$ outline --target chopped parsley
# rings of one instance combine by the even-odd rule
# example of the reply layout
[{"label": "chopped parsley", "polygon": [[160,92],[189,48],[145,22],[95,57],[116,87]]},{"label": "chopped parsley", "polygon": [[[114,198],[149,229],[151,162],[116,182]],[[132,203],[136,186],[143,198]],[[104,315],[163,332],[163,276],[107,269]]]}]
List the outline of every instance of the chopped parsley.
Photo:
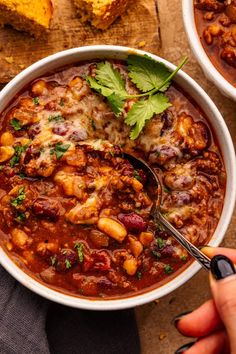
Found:
[{"label": "chopped parsley", "polygon": [[96,126],[95,121],[91,118],[90,117],[89,121],[93,130],[96,131]]},{"label": "chopped parsley", "polygon": [[0,166],[0,171],[2,171],[3,170],[5,166],[3,165]]},{"label": "chopped parsley", "polygon": [[138,171],[136,170],[134,170],[133,174],[134,178],[138,180],[139,181],[141,181],[141,178]]},{"label": "chopped parsley", "polygon": [[164,185],[163,189],[165,193],[171,193],[171,190],[165,186]]},{"label": "chopped parsley", "polygon": [[151,251],[154,256],[159,260],[161,257],[161,253],[158,252],[154,250]]},{"label": "chopped parsley", "polygon": [[83,251],[84,245],[81,243],[75,243],[74,247],[77,251],[78,256],[80,264],[81,263],[82,263],[84,259],[84,255]]},{"label": "chopped parsley", "polygon": [[142,272],[141,271],[137,271],[136,274],[137,279],[140,280],[142,279]]},{"label": "chopped parsley", "polygon": [[27,177],[25,173],[19,173],[19,177],[22,179],[25,179]]},{"label": "chopped parsley", "polygon": [[10,122],[11,126],[13,127],[15,131],[18,131],[22,129],[21,123],[20,122],[17,118],[13,118]]},{"label": "chopped parsley", "polygon": [[54,149],[51,149],[50,152],[51,155],[56,154],[57,159],[60,160],[68,149],[69,149],[70,145],[71,144],[63,144],[60,142],[55,145]]},{"label": "chopped parsley", "polygon": [[114,153],[111,149],[109,152],[112,157],[114,157]]},{"label": "chopped parsley", "polygon": [[70,269],[72,266],[71,262],[67,259],[65,259],[65,261],[66,269]]},{"label": "chopped parsley", "polygon": [[173,267],[168,264],[166,266],[165,264],[164,270],[166,274],[171,274],[173,271]]},{"label": "chopped parsley", "polygon": [[64,118],[59,114],[55,114],[57,115],[51,115],[48,117],[48,121],[50,122],[54,121],[56,122],[60,122],[64,121]]},{"label": "chopped parsley", "polygon": [[158,246],[159,249],[161,249],[165,247],[165,242],[162,238],[158,237],[156,240],[156,242]]},{"label": "chopped parsley", "polygon": [[50,259],[51,261],[51,265],[54,266],[56,265],[57,261],[57,257],[56,256],[52,256]]},{"label": "chopped parsley", "polygon": [[26,214],[24,213],[19,213],[17,217],[15,219],[17,222],[22,223],[26,221]]},{"label": "chopped parsley", "polygon": [[12,206],[17,208],[18,206],[22,204],[26,197],[26,195],[24,191],[24,187],[21,187],[18,191],[18,196],[14,199],[11,201],[11,204]]},{"label": "chopped parsley", "polygon": [[63,107],[64,107],[65,103],[64,99],[62,97],[59,103],[60,106]]},{"label": "chopped parsley", "polygon": [[34,99],[33,97],[33,101],[34,105],[39,105],[39,97],[35,97]]},{"label": "chopped parsley", "polygon": [[15,153],[13,157],[11,159],[9,163],[10,165],[10,167],[14,167],[17,163],[18,164],[22,153],[25,152],[28,147],[30,143],[27,144],[23,146],[16,146],[14,147]]},{"label": "chopped parsley", "polygon": [[183,261],[187,261],[187,256],[186,255],[182,255],[181,257],[180,255],[180,259]]}]

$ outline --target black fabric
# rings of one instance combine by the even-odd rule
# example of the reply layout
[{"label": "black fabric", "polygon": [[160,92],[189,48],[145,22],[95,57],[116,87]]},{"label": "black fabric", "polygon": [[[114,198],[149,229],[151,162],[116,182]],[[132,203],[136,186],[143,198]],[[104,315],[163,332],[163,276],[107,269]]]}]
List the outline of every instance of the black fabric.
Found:
[{"label": "black fabric", "polygon": [[[94,312],[78,310],[52,303],[36,295],[21,285],[16,281],[0,266],[0,354],[96,354],[140,354],[140,349],[139,338],[133,309],[129,310],[112,312]],[[45,330],[46,325],[47,336]]]},{"label": "black fabric", "polygon": [[74,309],[55,304],[51,304],[48,314],[46,326],[51,354],[137,354],[141,354],[140,345],[138,332],[134,312],[133,310],[129,310],[105,312],[94,312]]},{"label": "black fabric", "polygon": [[45,322],[48,305],[48,302],[42,298],[36,295],[21,285],[13,278],[0,266],[0,354],[49,354],[49,351],[47,339],[45,331]]}]

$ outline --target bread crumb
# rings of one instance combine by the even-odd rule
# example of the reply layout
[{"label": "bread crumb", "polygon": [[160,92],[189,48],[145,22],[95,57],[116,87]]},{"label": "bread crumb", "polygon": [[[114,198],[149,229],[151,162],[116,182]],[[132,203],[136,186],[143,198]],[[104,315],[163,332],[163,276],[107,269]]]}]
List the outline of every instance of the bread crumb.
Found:
[{"label": "bread crumb", "polygon": [[23,70],[23,68],[24,70],[26,66],[23,64],[19,64],[19,68]]},{"label": "bread crumb", "polygon": [[160,333],[159,336],[159,340],[161,341],[165,339],[166,338],[166,334],[164,333]]},{"label": "bread crumb", "polygon": [[5,57],[6,62],[10,64],[13,64],[14,60],[13,56],[9,56],[11,57]]},{"label": "bread crumb", "polygon": [[13,247],[12,243],[8,242],[6,243],[6,247],[8,251],[12,251]]},{"label": "bread crumb", "polygon": [[159,304],[160,302],[160,300],[158,299],[156,300],[154,300],[155,305],[156,304]]},{"label": "bread crumb", "polygon": [[141,48],[145,47],[146,43],[146,41],[140,41],[137,46],[139,47],[137,48]]}]

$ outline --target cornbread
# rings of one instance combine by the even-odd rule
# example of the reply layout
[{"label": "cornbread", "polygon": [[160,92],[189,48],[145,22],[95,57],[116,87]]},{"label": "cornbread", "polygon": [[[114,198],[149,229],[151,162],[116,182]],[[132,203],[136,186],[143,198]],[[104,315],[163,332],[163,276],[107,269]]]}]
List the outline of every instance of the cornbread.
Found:
[{"label": "cornbread", "polygon": [[49,28],[50,22],[53,12],[53,8],[51,0],[0,0],[0,26],[4,26],[6,24],[10,24],[15,28],[20,31],[24,31],[28,32],[38,38],[43,32]]},{"label": "cornbread", "polygon": [[88,21],[94,26],[99,29],[106,30],[116,19],[116,18],[120,16],[125,10],[129,1],[130,0],[74,0],[75,5],[77,9],[77,11],[83,22]]}]

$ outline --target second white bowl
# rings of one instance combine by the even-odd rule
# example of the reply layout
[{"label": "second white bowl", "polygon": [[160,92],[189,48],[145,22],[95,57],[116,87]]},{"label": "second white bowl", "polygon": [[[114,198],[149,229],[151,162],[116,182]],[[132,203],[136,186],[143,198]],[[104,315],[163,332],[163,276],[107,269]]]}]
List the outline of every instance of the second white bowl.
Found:
[{"label": "second white bowl", "polygon": [[219,91],[220,91],[226,96],[236,101],[236,88],[227,81],[219,72],[215,67],[207,55],[202,45],[197,31],[194,14],[194,4],[193,0],[182,0],[182,8],[183,20],[186,34],[188,38],[189,43],[193,53],[201,67],[204,72],[205,76],[218,87]]}]

